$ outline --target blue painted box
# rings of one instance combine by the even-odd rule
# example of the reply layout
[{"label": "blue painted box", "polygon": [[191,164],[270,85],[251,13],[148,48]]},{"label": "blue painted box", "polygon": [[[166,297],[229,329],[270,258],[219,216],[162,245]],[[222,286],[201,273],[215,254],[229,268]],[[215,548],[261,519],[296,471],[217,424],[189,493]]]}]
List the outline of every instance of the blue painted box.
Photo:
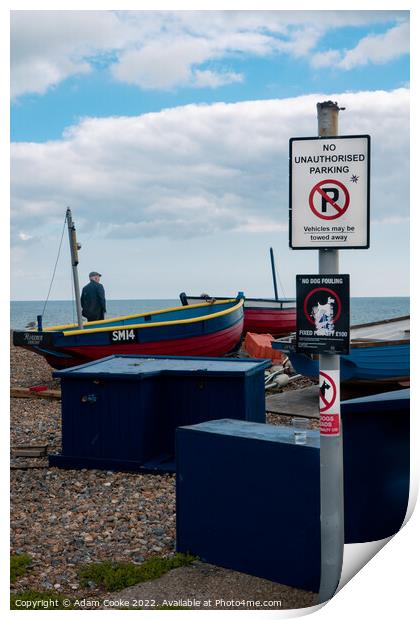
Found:
[{"label": "blue painted box", "polygon": [[383,539],[398,532],[404,521],[408,503],[410,480],[410,389],[395,391],[341,402],[343,434],[344,486],[345,510],[345,543],[359,543]]},{"label": "blue painted box", "polygon": [[[177,549],[182,552],[190,552],[209,562],[297,587],[317,591],[319,586],[320,556],[320,506],[319,435],[317,431],[309,431],[307,445],[294,445],[293,428],[284,426],[266,426],[235,420],[219,420],[177,429]],[[357,543],[383,539],[396,533],[404,522],[409,492],[409,389],[342,402],[344,479],[345,543]]]},{"label": "blue painted box", "polygon": [[[177,551],[190,552],[208,562],[285,584],[317,592],[319,585],[320,546],[319,529],[320,502],[319,495],[319,432],[308,431],[307,445],[295,445],[293,428],[267,425],[225,419],[177,429],[177,487]],[[318,479],[318,484],[312,484],[312,478]]]},{"label": "blue painted box", "polygon": [[126,356],[118,355],[57,372],[52,376],[61,378],[62,390],[62,454],[50,456],[50,464],[63,467],[174,471],[175,428],[180,425],[192,424],[227,416],[239,419],[265,422],[264,369],[271,363],[264,360],[214,358]]}]

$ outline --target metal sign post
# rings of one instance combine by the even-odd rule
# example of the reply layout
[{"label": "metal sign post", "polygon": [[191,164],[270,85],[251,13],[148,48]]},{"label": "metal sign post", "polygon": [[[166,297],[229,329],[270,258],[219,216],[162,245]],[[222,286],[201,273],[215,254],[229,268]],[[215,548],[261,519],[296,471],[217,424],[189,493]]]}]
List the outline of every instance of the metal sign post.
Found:
[{"label": "metal sign post", "polygon": [[[320,374],[320,379],[327,377],[335,379],[337,393],[335,400],[336,407],[334,411],[338,428],[335,434],[324,434],[320,428],[320,500],[321,512],[320,516],[321,526],[321,577],[319,595],[319,602],[325,602],[332,597],[338,585],[341,576],[344,546],[344,509],[342,441],[339,388],[340,384],[340,356],[333,354],[320,354],[319,358]],[[336,136],[338,132],[338,116],[340,108],[334,103],[330,101],[317,104],[318,122],[318,136]],[[319,249],[319,274],[339,274],[339,251],[335,249]]]},{"label": "metal sign post", "polygon": [[[340,316],[333,308],[345,308],[345,299],[349,300],[348,275],[339,275],[339,249],[367,249],[369,245],[370,151],[370,135],[338,136],[338,116],[340,108],[332,101],[317,103],[318,123],[318,137],[291,138],[289,142],[289,244],[292,249],[319,249],[319,279],[312,275],[297,276],[297,291],[298,317],[304,314],[310,323],[298,322],[297,347],[319,352],[320,472],[321,575],[319,601],[324,603],[334,595],[341,576],[344,546],[344,514],[342,436],[340,405],[340,353],[345,354],[348,343],[349,323],[341,323],[334,332]],[[308,284],[316,284],[317,288],[305,292],[304,296],[298,294]],[[328,297],[320,294],[329,292]],[[336,290],[332,284],[340,286]]]}]

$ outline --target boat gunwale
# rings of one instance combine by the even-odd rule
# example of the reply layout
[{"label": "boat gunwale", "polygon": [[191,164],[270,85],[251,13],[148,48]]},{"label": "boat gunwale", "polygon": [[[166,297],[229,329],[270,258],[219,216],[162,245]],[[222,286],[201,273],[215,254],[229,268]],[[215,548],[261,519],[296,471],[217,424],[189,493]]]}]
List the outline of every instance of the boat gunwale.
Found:
[{"label": "boat gunwale", "polygon": [[388,319],[384,319],[377,321],[367,323],[363,323],[350,326],[350,330],[353,330],[358,328],[376,326],[382,324],[386,324],[405,320],[410,319],[410,315],[403,315],[405,316],[393,317]]},{"label": "boat gunwale", "polygon": [[410,339],[401,339],[399,340],[371,340],[368,342],[362,342],[355,340],[356,341],[350,340],[350,349],[357,348],[366,348],[399,345],[405,345],[410,344]]},{"label": "boat gunwale", "polygon": [[[402,340],[371,340],[367,342],[354,341],[350,340],[350,350],[360,348],[367,348],[387,346],[393,346],[410,345],[410,339],[404,339]],[[287,337],[283,338],[279,338],[276,340],[281,341],[285,344],[289,344],[295,347],[296,339],[294,338],[286,342]],[[309,356],[318,355],[318,353],[305,353],[301,352],[300,354]],[[351,353],[347,354],[340,354],[341,357],[347,357]]]},{"label": "boat gunwale", "polygon": [[410,375],[404,375],[400,376],[395,376],[383,378],[367,379],[362,379],[356,378],[346,379],[344,382],[349,385],[358,385],[362,384],[369,385],[378,383],[382,385],[389,384],[402,383],[410,380]]},{"label": "boat gunwale", "polygon": [[[394,340],[390,339],[384,340],[366,337],[360,338],[358,340],[357,336],[353,339],[350,334],[350,349],[357,348],[365,348],[383,346],[403,345],[410,344],[410,338]],[[359,324],[350,326],[350,332],[355,329],[360,328],[376,326],[386,324],[393,323],[410,319],[410,315],[405,315],[403,316],[390,318],[372,322]],[[296,342],[296,332],[293,332],[288,336],[281,337],[275,340],[283,343],[283,344],[295,346]]]},{"label": "boat gunwale", "polygon": [[[150,312],[139,313],[139,314],[126,315],[105,319],[88,322],[84,325],[94,325],[114,322],[117,320],[123,320],[156,314],[162,314],[175,311],[176,310],[184,310],[186,306],[181,305],[169,308],[165,308],[161,310],[153,310]],[[71,323],[73,324],[58,325],[45,327],[42,331],[48,332],[53,331],[62,331],[63,329],[77,327],[78,323]],[[214,303],[220,304],[230,302],[237,301],[237,298],[227,298]],[[201,303],[199,304],[191,304],[191,307],[207,306],[207,303]],[[36,329],[31,330],[35,332],[38,330]],[[83,331],[87,331],[84,328]]]},{"label": "boat gunwale", "polygon": [[[74,330],[66,332],[61,330],[55,330],[49,329],[49,333],[53,333],[59,331],[66,337],[70,336],[115,331],[130,329],[140,329],[176,325],[180,325],[210,320],[232,313],[242,307],[244,302],[242,297],[234,306],[206,316],[194,317],[193,318],[159,322],[135,324],[101,327]],[[124,318],[132,318],[153,314],[148,312],[142,314],[129,317],[118,317],[118,320],[124,320]],[[180,309],[185,309],[185,305],[162,311],[167,312]],[[236,299],[222,300],[226,303],[232,303],[238,300]],[[193,308],[205,306],[209,304],[199,304],[189,307]],[[110,323],[113,319],[107,319]],[[222,301],[214,303],[224,303]],[[103,323],[99,321],[95,323]]]},{"label": "boat gunwale", "polygon": [[[245,296],[245,302],[267,302],[272,303],[274,302],[279,304],[288,303],[292,303],[296,304],[296,298],[282,298],[278,299],[270,298],[253,298]],[[225,298],[218,296],[210,296],[209,294],[207,303],[214,303]],[[198,299],[206,299],[199,296],[195,296],[186,294],[186,298],[195,300]],[[295,309],[296,305],[294,307],[289,309]]]}]

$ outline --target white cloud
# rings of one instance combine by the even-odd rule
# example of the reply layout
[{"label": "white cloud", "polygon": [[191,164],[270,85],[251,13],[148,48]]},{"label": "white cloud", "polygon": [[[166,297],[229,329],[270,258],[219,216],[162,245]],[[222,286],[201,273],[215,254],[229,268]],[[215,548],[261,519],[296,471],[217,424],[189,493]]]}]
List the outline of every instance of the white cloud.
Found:
[{"label": "white cloud", "polygon": [[223,54],[223,47],[220,42],[216,44],[207,40],[189,36],[175,38],[165,37],[145,44],[139,49],[129,50],[119,55],[118,62],[111,67],[111,72],[115,79],[124,82],[131,83],[146,89],[169,89],[181,86],[208,87],[218,87],[229,83],[243,81],[243,76],[235,72],[227,71],[201,70],[194,67],[213,59],[217,58]]},{"label": "white cloud", "polygon": [[316,134],[316,103],[330,97],[346,108],[340,119],[341,134],[368,133],[372,135],[372,217],[386,221],[395,216],[405,217],[408,211],[409,93],[405,88],[390,92],[384,91],[305,96],[292,99],[245,102],[233,104],[191,105],[133,117],[86,119],[68,130],[63,139],[42,144],[18,143],[12,145],[12,228],[14,239],[28,229],[36,238],[58,234],[67,204],[73,207],[82,238],[92,235],[113,238],[170,238],[214,237],[222,231],[258,233],[270,230],[286,230],[288,220],[288,141],[291,136],[308,136]]},{"label": "white cloud", "polygon": [[410,46],[409,39],[410,35],[409,30],[409,24],[405,22],[395,27],[380,35],[371,35],[362,39],[354,49],[347,51],[339,64],[339,66],[345,69],[351,69],[357,66],[364,65],[369,63],[382,64],[409,52]]},{"label": "white cloud", "polygon": [[397,226],[402,224],[405,225],[410,222],[410,216],[400,216],[396,215],[392,216],[385,217],[381,219],[376,219],[372,220],[372,225],[376,225]]},{"label": "white cloud", "polygon": [[227,71],[222,73],[218,73],[213,71],[207,70],[194,70],[194,85],[197,87],[207,87],[214,88],[231,83],[240,82],[244,82],[244,75],[234,72]]},{"label": "white cloud", "polygon": [[277,223],[272,220],[259,216],[252,216],[248,218],[246,223],[241,224],[238,228],[234,229],[236,233],[237,232],[242,233],[242,232],[249,233],[263,233],[288,232],[288,224],[284,222]]},{"label": "white cloud", "polygon": [[105,11],[11,11],[11,92],[14,97],[30,92],[42,94],[50,87],[55,85],[72,75],[89,72],[91,67],[88,57],[96,56],[119,47],[127,40],[128,31],[114,13]]},{"label": "white cloud", "polygon": [[408,22],[403,22],[391,28],[382,34],[372,34],[362,38],[356,46],[350,50],[329,50],[313,54],[311,61],[312,67],[319,68],[333,66],[346,70],[350,70],[358,66],[369,64],[383,64],[409,53],[410,46],[409,39],[410,35]]},{"label": "white cloud", "polygon": [[329,51],[315,53],[312,57],[311,62],[312,66],[316,68],[320,68],[327,67],[332,65],[337,64],[341,57],[340,51],[336,50],[327,50]]},{"label": "white cloud", "polygon": [[[95,62],[105,59],[115,79],[147,89],[172,89],[180,86],[215,87],[242,80],[242,76],[229,68],[230,59],[239,57],[283,54],[312,59],[314,67],[322,67],[337,61],[337,54],[316,52],[316,45],[330,29],[381,23],[400,23],[384,35],[366,37],[352,50],[341,54],[341,67],[347,69],[366,61],[383,62],[408,51],[406,39],[408,12],[388,11],[120,11],[13,11],[11,18],[11,91],[14,98],[30,92],[42,94],[69,77],[91,71]],[[204,63],[212,63],[211,69]]]},{"label": "white cloud", "polygon": [[140,49],[130,50],[120,55],[119,62],[112,67],[112,73],[115,78],[121,81],[135,84],[148,89],[172,88],[177,85],[185,85],[192,81],[192,73],[191,68],[192,64],[199,64],[211,58],[211,51],[207,41],[188,37],[167,40],[160,38],[145,45]]}]

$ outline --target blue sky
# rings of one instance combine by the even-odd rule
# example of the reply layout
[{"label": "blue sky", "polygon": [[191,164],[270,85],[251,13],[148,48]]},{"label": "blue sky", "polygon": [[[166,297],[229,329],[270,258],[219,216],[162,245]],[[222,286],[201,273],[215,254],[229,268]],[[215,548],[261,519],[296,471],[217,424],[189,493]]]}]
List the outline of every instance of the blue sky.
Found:
[{"label": "blue sky", "polygon": [[[82,245],[80,270],[82,282],[91,269],[100,270],[109,298],[172,298],[182,290],[194,293],[232,294],[243,289],[249,296],[272,295],[268,251],[273,245],[286,295],[294,295],[295,274],[317,271],[317,252],[298,252],[288,249],[288,138],[316,134],[316,102],[331,98],[347,108],[340,115],[340,132],[347,134],[369,133],[372,137],[372,249],[340,252],[342,269],[351,274],[353,295],[408,295],[409,174],[409,14],[405,11],[146,11],[19,11],[11,14],[11,239],[12,299],[42,299],[47,292],[67,204],[71,206]],[[69,299],[69,271],[64,250],[51,298]]]}]

